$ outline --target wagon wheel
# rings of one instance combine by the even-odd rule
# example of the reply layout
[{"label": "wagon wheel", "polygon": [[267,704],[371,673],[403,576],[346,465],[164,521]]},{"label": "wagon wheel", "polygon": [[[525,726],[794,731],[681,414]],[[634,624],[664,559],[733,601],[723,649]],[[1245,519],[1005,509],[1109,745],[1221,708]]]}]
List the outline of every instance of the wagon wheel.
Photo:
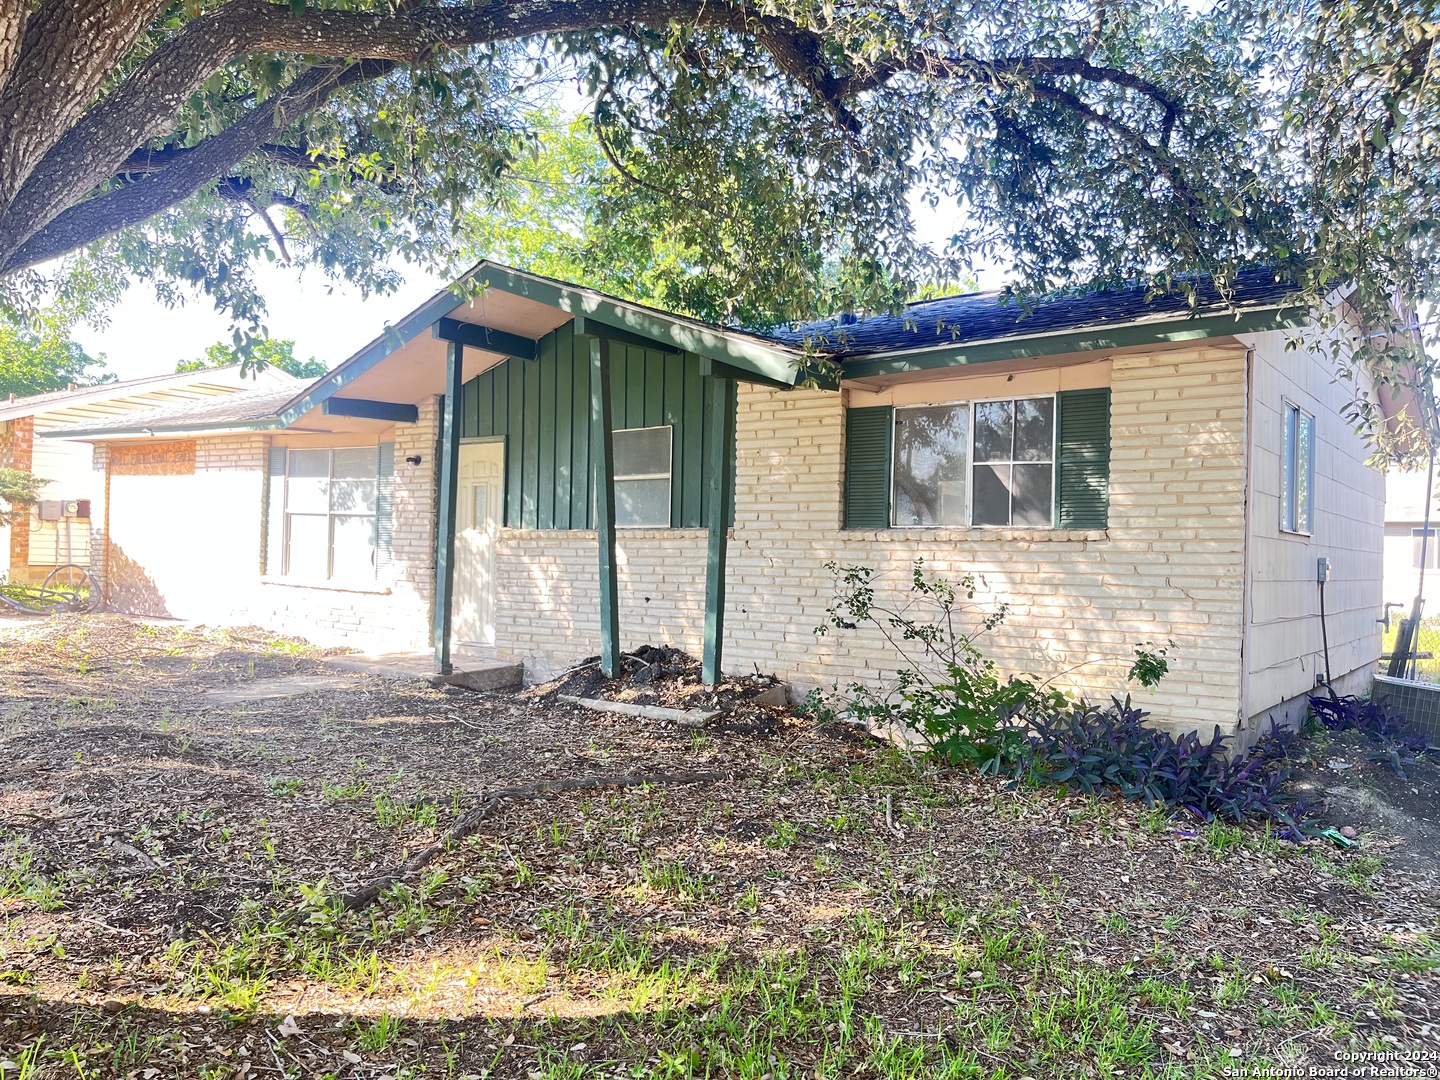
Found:
[{"label": "wagon wheel", "polygon": [[84,612],[95,611],[100,603],[100,592],[94,580],[84,567],[74,564],[67,564],[55,568],[46,576],[41,586],[42,592],[54,594],[69,610]]}]

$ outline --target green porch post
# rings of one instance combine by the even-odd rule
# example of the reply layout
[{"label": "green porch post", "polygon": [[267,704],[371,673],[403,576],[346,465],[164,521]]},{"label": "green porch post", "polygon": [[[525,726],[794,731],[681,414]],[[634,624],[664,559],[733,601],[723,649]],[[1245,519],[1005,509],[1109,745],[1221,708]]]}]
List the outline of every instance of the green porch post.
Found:
[{"label": "green porch post", "polygon": [[737,397],[737,382],[730,378],[713,378],[712,383],[710,430],[710,455],[713,466],[708,489],[708,543],[706,577],[706,601],[702,669],[703,683],[713,686],[720,681],[723,647],[728,534],[734,501],[735,437]]},{"label": "green porch post", "polygon": [[433,617],[433,638],[436,668],[440,674],[452,674],[450,639],[451,635],[458,466],[461,433],[460,417],[463,388],[463,345],[450,341],[447,345],[446,382],[442,408],[436,530],[435,587]]},{"label": "green porch post", "polygon": [[614,465],[613,452],[609,341],[603,338],[589,337],[592,450],[591,454],[599,569],[599,606],[601,645],[601,670],[608,678],[619,676],[620,640],[618,606],[618,582],[615,543]]}]

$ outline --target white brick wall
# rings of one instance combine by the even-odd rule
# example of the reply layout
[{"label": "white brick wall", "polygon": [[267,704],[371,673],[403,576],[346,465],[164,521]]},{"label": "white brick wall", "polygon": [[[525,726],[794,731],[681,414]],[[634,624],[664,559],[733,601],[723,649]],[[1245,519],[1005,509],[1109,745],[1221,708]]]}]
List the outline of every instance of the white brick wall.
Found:
[{"label": "white brick wall", "polygon": [[[195,476],[112,476],[108,544],[105,528],[107,518],[103,498],[93,511],[92,564],[108,577],[112,608],[227,625],[256,624],[320,644],[396,650],[426,648],[433,591],[434,451],[437,409],[433,398],[421,406],[420,421],[381,435],[396,442],[394,564],[371,585],[356,589],[306,586],[259,575],[268,435],[228,435],[197,440]],[[96,446],[94,467],[103,479],[109,448]],[[404,458],[419,454],[421,466],[408,465]],[[337,435],[336,446],[348,441]]]},{"label": "white brick wall", "polygon": [[[970,572],[978,578],[977,605],[1010,604],[1010,616],[985,649],[1007,669],[1047,675],[1075,669],[1060,682],[1099,697],[1124,690],[1123,677],[1136,641],[1176,639],[1171,675],[1155,693],[1136,692],[1143,706],[1173,723],[1235,730],[1239,713],[1244,384],[1243,348],[1232,346],[1114,358],[1111,528],[1106,532],[1082,533],[1042,530],[905,529],[848,532],[839,528],[843,470],[843,399],[835,393],[740,388],[736,520],[729,551],[725,669],[772,671],[802,687],[854,680],[884,681],[898,664],[876,632],[814,633],[832,593],[825,561],[881,568],[902,590],[914,559],[951,578]],[[499,639],[538,673],[559,669],[598,649],[594,534],[506,531],[499,550]],[[703,627],[704,534],[698,531],[622,532],[619,538],[623,648],[658,639],[698,651]],[[956,381],[946,381],[947,397],[955,398]]]}]

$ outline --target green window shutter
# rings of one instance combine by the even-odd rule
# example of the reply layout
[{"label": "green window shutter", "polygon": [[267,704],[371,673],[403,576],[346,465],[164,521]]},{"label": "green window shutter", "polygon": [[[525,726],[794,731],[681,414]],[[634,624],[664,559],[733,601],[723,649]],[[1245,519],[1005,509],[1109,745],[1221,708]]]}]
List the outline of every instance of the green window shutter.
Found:
[{"label": "green window shutter", "polygon": [[279,577],[284,571],[284,504],[287,452],[284,447],[272,446],[268,449],[262,551],[262,573]]},{"label": "green window shutter", "polygon": [[890,466],[893,421],[893,409],[889,406],[848,409],[846,413],[845,481],[843,527],[857,529],[879,529],[889,527]]},{"label": "green window shutter", "polygon": [[1057,395],[1058,423],[1056,498],[1056,523],[1058,527],[1070,529],[1105,529],[1108,523],[1110,456],[1110,389],[1101,388],[1061,392]]},{"label": "green window shutter", "polygon": [[379,444],[377,479],[376,520],[376,541],[375,564],[377,571],[390,566],[393,561],[393,522],[395,446],[393,442]]}]

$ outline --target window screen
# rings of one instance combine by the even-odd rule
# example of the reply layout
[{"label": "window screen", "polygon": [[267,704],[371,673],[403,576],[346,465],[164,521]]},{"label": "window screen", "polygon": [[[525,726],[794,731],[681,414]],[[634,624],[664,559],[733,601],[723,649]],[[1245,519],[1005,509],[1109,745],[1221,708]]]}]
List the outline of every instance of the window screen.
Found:
[{"label": "window screen", "polygon": [[617,527],[670,527],[671,517],[672,453],[672,426],[616,430],[613,434],[615,509]]}]

